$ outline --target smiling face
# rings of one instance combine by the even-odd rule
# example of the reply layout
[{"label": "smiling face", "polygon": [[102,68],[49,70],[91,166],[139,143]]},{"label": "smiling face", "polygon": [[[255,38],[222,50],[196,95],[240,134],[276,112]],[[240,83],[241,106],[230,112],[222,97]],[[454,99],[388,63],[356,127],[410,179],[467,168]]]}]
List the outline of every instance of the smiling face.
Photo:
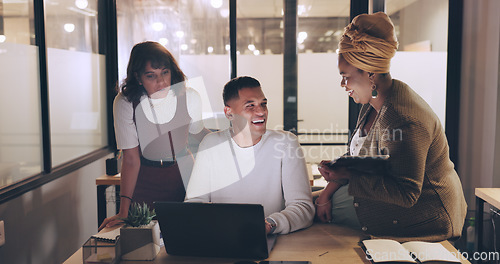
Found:
[{"label": "smiling face", "polygon": [[238,98],[234,98],[228,101],[227,105],[224,109],[226,116],[231,120],[234,134],[238,137],[244,137],[247,141],[251,139],[253,144],[258,143],[263,134],[266,132],[266,126],[268,113],[267,104],[267,100],[260,87],[254,87],[250,88],[243,88],[238,91]]},{"label": "smiling face", "polygon": [[147,61],[144,71],[138,78],[139,83],[143,85],[147,92],[149,96],[150,96],[159,91],[171,86],[171,73],[170,69],[161,67],[156,69],[151,66],[151,62]]},{"label": "smiling face", "polygon": [[350,64],[340,55],[339,57],[338,64],[339,72],[342,77],[341,86],[345,88],[349,96],[353,98],[356,103],[363,104],[367,104],[371,101],[372,86],[369,73],[358,69]]}]

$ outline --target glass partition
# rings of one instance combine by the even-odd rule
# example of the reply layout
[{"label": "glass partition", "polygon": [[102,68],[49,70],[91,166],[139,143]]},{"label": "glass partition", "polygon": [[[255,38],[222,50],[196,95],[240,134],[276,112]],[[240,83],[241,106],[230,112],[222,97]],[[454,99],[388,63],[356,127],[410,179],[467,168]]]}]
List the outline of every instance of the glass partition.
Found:
[{"label": "glass partition", "polygon": [[97,0],[62,0],[57,2],[45,2],[48,82],[49,89],[52,160],[52,165],[56,166],[103,147],[107,145],[106,92],[106,74],[105,56],[98,53],[98,27]]},{"label": "glass partition", "polygon": [[283,129],[283,34],[283,0],[278,0],[267,1],[237,0],[237,76],[247,75],[258,79],[261,84],[262,89],[268,100],[268,115],[267,128],[272,129]]},{"label": "glass partition", "polygon": [[336,1],[315,1],[313,6],[309,1],[299,0],[297,9],[298,13],[298,31],[297,36],[298,54],[298,96],[297,105],[299,122],[298,127],[299,139],[306,155],[306,160],[313,163],[328,159],[332,159],[345,153],[348,139],[348,96],[340,86],[341,77],[338,72],[336,50],[344,28],[349,24],[350,0]]},{"label": "glass partition", "polygon": [[399,48],[396,55],[393,59],[391,65],[391,74],[393,78],[398,79],[406,83],[422,97],[431,107],[439,118],[444,128],[445,126],[447,59],[448,31],[448,0],[438,0],[434,1],[422,0],[408,0],[394,1],[386,0],[386,11],[395,25],[396,32],[399,43]]},{"label": "glass partition", "polygon": [[4,96],[0,108],[0,188],[14,183],[41,172],[41,150],[40,103],[38,62],[38,47],[33,45],[33,21],[30,17],[33,11],[33,1],[4,1],[0,9],[0,81],[1,79],[0,91]]}]

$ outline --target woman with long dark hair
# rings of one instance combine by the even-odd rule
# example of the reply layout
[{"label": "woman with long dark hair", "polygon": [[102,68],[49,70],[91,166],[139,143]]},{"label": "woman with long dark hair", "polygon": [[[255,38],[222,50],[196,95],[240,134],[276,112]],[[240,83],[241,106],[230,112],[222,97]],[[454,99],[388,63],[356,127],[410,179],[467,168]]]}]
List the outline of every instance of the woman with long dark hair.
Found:
[{"label": "woman with long dark hair", "polygon": [[152,207],[153,201],[183,201],[185,197],[185,187],[188,182],[194,161],[192,153],[188,148],[189,133],[200,139],[209,131],[204,128],[201,116],[201,98],[195,90],[186,86],[186,76],[179,67],[177,62],[170,52],[163,46],[157,42],[147,41],[135,45],[132,49],[127,69],[127,76],[123,83],[119,92],[114,101],[114,119],[117,148],[123,150],[123,157],[121,175],[120,211],[117,215],[105,219],[99,229],[115,225],[121,222],[120,218],[127,217],[129,207],[132,202],[145,203]]}]

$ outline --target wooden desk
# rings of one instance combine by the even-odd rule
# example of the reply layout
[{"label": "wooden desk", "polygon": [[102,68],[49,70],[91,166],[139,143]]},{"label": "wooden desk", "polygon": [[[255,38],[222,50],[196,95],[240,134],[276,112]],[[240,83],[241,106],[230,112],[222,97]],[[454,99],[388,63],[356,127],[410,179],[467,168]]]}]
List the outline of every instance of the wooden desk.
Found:
[{"label": "wooden desk", "polygon": [[475,191],[476,201],[475,224],[475,229],[476,241],[475,246],[476,244],[475,252],[483,252],[483,218],[484,204],[485,202],[497,208],[500,208],[500,188],[476,188]]},{"label": "wooden desk", "polygon": [[[97,197],[98,219],[98,227],[103,221],[107,217],[106,202],[106,194],[105,192],[107,187],[114,185],[115,187],[115,193],[116,197],[119,197],[120,191],[120,184],[121,178],[119,174],[113,176],[105,175],[96,178],[97,192]],[[116,214],[119,210],[119,205],[120,199],[116,199]]]},{"label": "wooden desk", "polygon": [[[307,229],[286,235],[279,235],[268,260],[307,260],[314,264],[349,263],[370,263],[366,258],[364,253],[358,244],[363,233],[346,227],[329,224],[316,223]],[[167,255],[165,248],[161,248],[160,252],[154,261],[122,261],[121,263],[131,264],[136,263],[178,263],[182,264],[193,263],[226,263],[231,264],[238,260],[234,259],[212,258],[204,258],[171,256]],[[66,264],[82,264],[82,250],[80,249],[64,262]],[[458,252],[448,241],[443,241],[442,244],[451,252]],[[471,263],[466,260],[462,260],[462,263]]]}]

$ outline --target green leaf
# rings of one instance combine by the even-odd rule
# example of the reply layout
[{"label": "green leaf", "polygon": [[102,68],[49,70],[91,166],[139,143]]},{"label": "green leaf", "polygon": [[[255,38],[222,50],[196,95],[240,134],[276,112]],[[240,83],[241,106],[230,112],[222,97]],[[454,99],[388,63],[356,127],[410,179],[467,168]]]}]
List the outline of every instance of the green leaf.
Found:
[{"label": "green leaf", "polygon": [[130,206],[128,216],[127,218],[121,218],[125,223],[126,224],[133,227],[136,227],[149,224],[156,215],[155,211],[154,209],[150,209],[147,204],[143,203],[142,205],[138,203],[134,203]]}]

